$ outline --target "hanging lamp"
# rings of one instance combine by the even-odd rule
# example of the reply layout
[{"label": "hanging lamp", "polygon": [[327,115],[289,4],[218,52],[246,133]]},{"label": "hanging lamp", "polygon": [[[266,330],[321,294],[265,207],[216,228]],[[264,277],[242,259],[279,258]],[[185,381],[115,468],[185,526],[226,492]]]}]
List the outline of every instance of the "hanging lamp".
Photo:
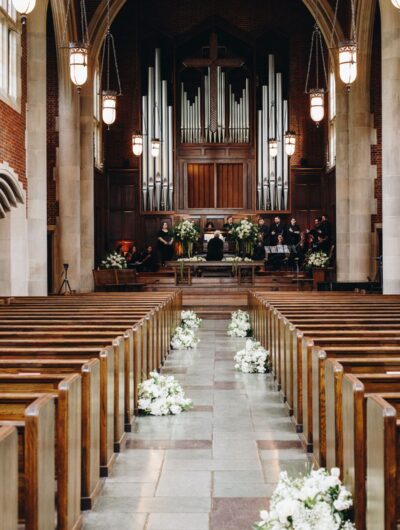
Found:
[{"label": "hanging lamp", "polygon": [[143,151],[143,138],[142,134],[138,133],[133,133],[132,136],[132,151],[134,155],[138,157],[142,155]]},{"label": "hanging lamp", "polygon": [[278,141],[274,138],[272,138],[268,140],[269,153],[271,157],[272,158],[276,158],[276,157],[278,153]]},{"label": "hanging lamp", "polygon": [[290,157],[291,155],[292,157],[295,152],[296,144],[296,133],[292,131],[286,131],[284,135],[284,142],[286,155]]},{"label": "hanging lamp", "polygon": [[36,0],[12,0],[12,3],[15,9],[21,16],[22,23],[25,24],[27,15],[31,13],[34,9],[36,5]]},{"label": "hanging lamp", "polygon": [[[356,38],[355,9],[354,0],[350,0],[351,12],[351,24],[350,37],[339,43],[338,48],[339,77],[349,90],[351,85],[357,78],[357,54],[358,50]],[[331,44],[332,46],[334,36],[338,10],[339,0],[336,0],[331,39]],[[400,9],[400,0],[391,0],[394,5],[398,4]]]},{"label": "hanging lamp", "polygon": [[[310,95],[310,114],[311,118],[318,126],[324,117],[325,112],[324,107],[325,94],[327,91],[327,77],[324,54],[323,41],[322,35],[318,23],[316,23],[312,35],[305,88],[305,93]],[[315,56],[315,85],[310,89],[310,78],[312,62],[314,54]],[[319,78],[319,73],[320,61],[322,65],[324,78],[322,83]]]}]

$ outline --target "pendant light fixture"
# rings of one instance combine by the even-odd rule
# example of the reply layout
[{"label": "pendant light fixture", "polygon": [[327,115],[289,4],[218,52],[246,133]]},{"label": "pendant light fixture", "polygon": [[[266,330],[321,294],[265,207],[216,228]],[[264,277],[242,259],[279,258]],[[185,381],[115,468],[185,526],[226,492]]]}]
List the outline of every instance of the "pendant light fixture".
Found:
[{"label": "pendant light fixture", "polygon": [[142,134],[138,133],[133,133],[132,136],[132,151],[134,155],[138,157],[142,155],[143,151],[143,138]]},{"label": "pendant light fixture", "polygon": [[[349,91],[351,84],[357,79],[357,50],[358,52],[356,37],[355,10],[354,0],[350,0],[351,12],[351,30],[349,39],[344,40],[338,44],[339,76],[342,82],[346,85]],[[332,44],[335,31],[338,10],[339,0],[336,1],[332,30],[331,43]],[[392,4],[400,6],[400,0],[392,0]]]},{"label": "pendant light fixture", "polygon": [[[118,66],[117,57],[114,38],[110,29],[110,0],[107,0],[107,29],[102,52],[102,57],[100,77],[102,81],[104,66],[106,66],[106,88],[102,92],[102,118],[104,123],[109,126],[115,122],[116,117],[117,97],[122,95],[121,85]],[[110,89],[110,63],[111,55],[114,62],[114,67],[118,85],[118,91]]]},{"label": "pendant light fixture", "polygon": [[71,42],[66,46],[66,39],[68,28],[71,5],[71,0],[67,1],[66,16],[63,35],[62,44],[61,48],[67,48],[69,51],[69,65],[71,81],[77,86],[79,92],[81,87],[85,84],[88,78],[88,57],[89,41],[87,19],[85,0],[79,0],[80,20],[80,40],[75,42]]},{"label": "pendant light fixture", "polygon": [[276,157],[278,153],[278,141],[274,138],[272,138],[268,140],[269,153],[271,157],[272,158],[276,158]]},{"label": "pendant light fixture", "polygon": [[295,152],[296,144],[296,133],[292,131],[286,131],[284,135],[284,139],[285,149],[286,155],[290,157],[291,155],[292,157]]},{"label": "pendant light fixture", "polygon": [[400,9],[400,0],[391,0],[392,3],[394,7],[397,7],[395,8]]},{"label": "pendant light fixture", "polygon": [[15,9],[21,16],[22,23],[25,24],[27,15],[31,13],[34,9],[36,4],[36,0],[12,0],[12,3]]},{"label": "pendant light fixture", "polygon": [[[318,125],[323,120],[325,112],[324,109],[324,104],[325,94],[327,91],[327,77],[323,45],[323,39],[318,24],[316,22],[312,36],[305,88],[305,93],[310,95],[310,115],[312,120]],[[310,89],[310,78],[312,62],[314,54],[315,56],[315,85]],[[319,75],[320,62],[322,66],[324,78],[322,82],[320,82]]]}]

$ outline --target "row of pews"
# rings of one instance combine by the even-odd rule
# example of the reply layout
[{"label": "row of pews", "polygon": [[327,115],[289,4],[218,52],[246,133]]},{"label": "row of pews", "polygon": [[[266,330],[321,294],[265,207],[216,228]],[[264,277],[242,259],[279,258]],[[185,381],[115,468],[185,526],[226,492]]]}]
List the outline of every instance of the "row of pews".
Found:
[{"label": "row of pews", "polygon": [[182,295],[180,291],[157,293],[90,294],[59,297],[32,297],[0,299],[0,514],[2,530],[16,530],[21,523],[28,530],[78,530],[82,524],[82,511],[92,507],[101,487],[101,478],[108,475],[118,452],[123,448],[137,409],[137,386],[153,370],[159,369],[168,353],[171,335],[180,321]]},{"label": "row of pews", "polygon": [[354,499],[354,515],[357,530],[395,530],[400,521],[400,297],[343,293],[270,293],[251,291],[249,295],[249,307],[255,336],[270,351],[274,378],[303,443],[317,467],[340,467],[344,483],[352,492]]}]

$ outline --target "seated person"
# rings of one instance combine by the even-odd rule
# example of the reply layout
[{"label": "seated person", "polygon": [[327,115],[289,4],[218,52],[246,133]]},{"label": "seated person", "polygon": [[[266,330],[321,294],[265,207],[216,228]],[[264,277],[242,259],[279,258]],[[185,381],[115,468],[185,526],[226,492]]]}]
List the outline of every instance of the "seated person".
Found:
[{"label": "seated person", "polygon": [[272,269],[276,271],[280,269],[283,264],[287,262],[290,255],[290,253],[286,252],[287,248],[282,234],[278,234],[277,239],[277,243],[275,247],[276,252],[272,253],[268,255],[268,265],[272,266]]},{"label": "seated person", "polygon": [[315,241],[317,241],[317,239],[318,235],[322,235],[323,233],[322,227],[321,224],[321,219],[319,218],[315,218],[314,222],[314,226],[313,228],[309,230],[309,234],[311,234],[314,238]]},{"label": "seated person", "polygon": [[226,233],[228,239],[230,237],[228,236],[232,233],[233,225],[233,218],[234,217],[230,216],[226,219],[228,220],[223,224],[223,226],[222,230]]},{"label": "seated person", "polygon": [[223,258],[223,246],[224,246],[222,238],[220,236],[220,231],[216,230],[214,234],[214,237],[208,242],[206,260],[209,261],[221,261]]},{"label": "seated person", "polygon": [[207,222],[205,226],[205,231],[211,231],[215,230],[215,227],[212,221],[207,221]]},{"label": "seated person", "polygon": [[137,268],[140,255],[140,254],[135,245],[132,245],[125,257],[127,262],[127,267],[130,268]]},{"label": "seated person", "polygon": [[154,250],[152,245],[148,245],[142,252],[139,258],[137,270],[140,272],[156,272],[159,267],[156,253]]},{"label": "seated person", "polygon": [[304,262],[305,255],[306,255],[309,249],[309,243],[307,239],[306,234],[305,232],[301,232],[300,235],[300,239],[298,243],[296,244],[295,249],[296,254],[299,260],[299,266],[301,266]]},{"label": "seated person", "polygon": [[330,249],[330,243],[328,239],[321,234],[319,234],[317,238],[317,250],[329,255]]},{"label": "seated person", "polygon": [[257,242],[254,247],[253,254],[253,259],[258,261],[260,260],[264,260],[266,256],[265,250],[263,233],[259,231]]}]

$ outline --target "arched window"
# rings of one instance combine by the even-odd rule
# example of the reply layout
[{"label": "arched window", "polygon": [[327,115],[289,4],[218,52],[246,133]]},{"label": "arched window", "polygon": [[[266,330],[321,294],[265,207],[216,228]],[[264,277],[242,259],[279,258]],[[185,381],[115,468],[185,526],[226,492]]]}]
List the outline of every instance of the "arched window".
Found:
[{"label": "arched window", "polygon": [[336,89],[335,74],[331,71],[329,75],[329,135],[328,158],[328,163],[329,167],[334,167],[336,164]]},{"label": "arched window", "polygon": [[0,98],[9,104],[15,107],[18,101],[20,85],[19,78],[20,33],[16,12],[11,0],[0,0]]},{"label": "arched window", "polygon": [[93,136],[94,158],[94,162],[96,167],[100,169],[103,167],[102,139],[102,132],[101,109],[101,100],[100,93],[101,89],[100,84],[100,75],[99,68],[97,67],[94,74],[93,91]]}]

